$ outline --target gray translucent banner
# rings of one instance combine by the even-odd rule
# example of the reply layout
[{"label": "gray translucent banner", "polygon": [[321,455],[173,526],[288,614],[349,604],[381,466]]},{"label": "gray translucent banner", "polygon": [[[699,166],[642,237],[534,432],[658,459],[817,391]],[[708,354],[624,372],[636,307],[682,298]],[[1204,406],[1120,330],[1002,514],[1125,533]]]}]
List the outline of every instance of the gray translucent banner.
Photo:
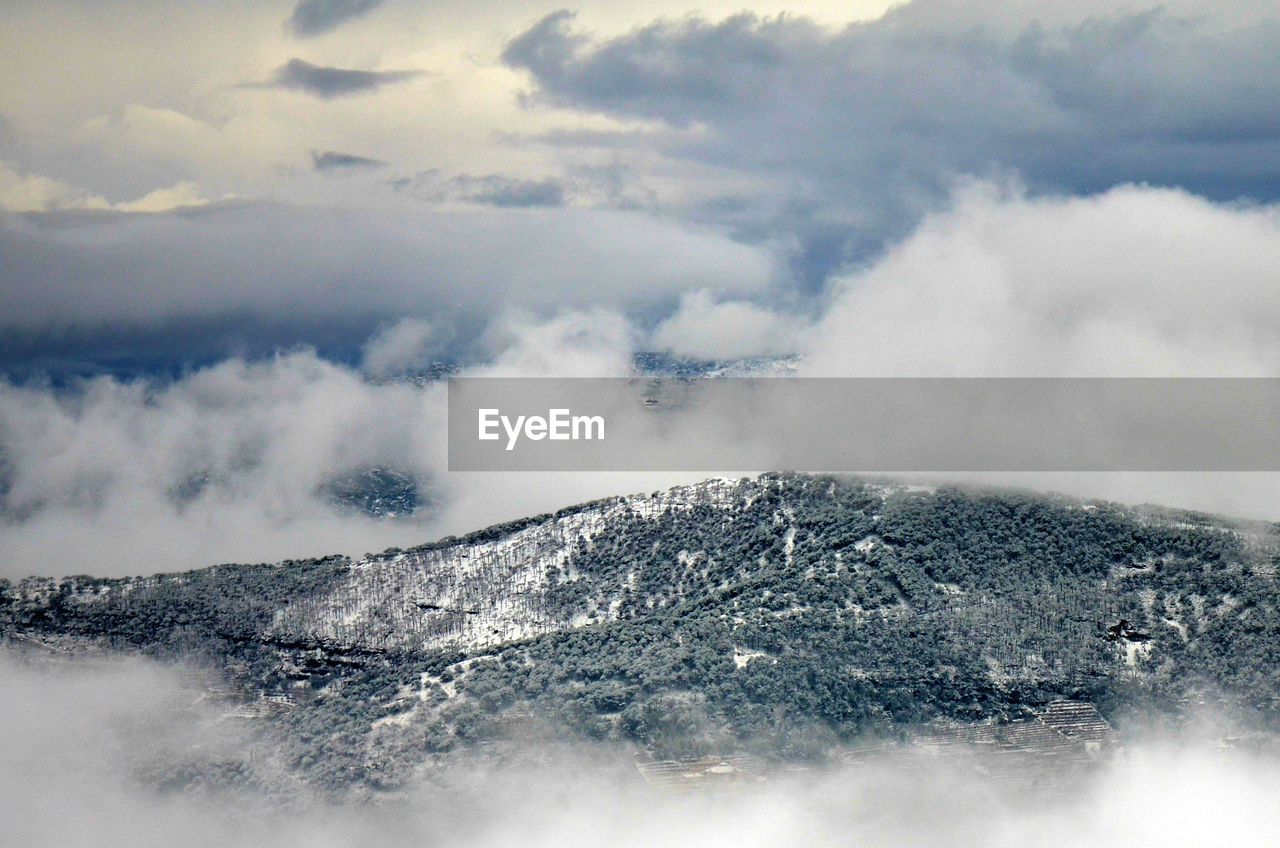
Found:
[{"label": "gray translucent banner", "polygon": [[456,378],[449,381],[448,467],[454,471],[711,471],[730,470],[881,471],[1280,471],[1280,383],[1278,379],[801,379],[797,378],[655,379],[524,379]]}]

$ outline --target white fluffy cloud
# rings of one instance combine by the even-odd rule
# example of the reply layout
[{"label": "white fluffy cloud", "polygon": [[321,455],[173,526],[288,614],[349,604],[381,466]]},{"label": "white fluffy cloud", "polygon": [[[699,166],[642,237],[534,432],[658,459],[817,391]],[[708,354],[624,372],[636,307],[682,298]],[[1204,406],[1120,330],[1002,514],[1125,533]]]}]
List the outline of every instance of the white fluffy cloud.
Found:
[{"label": "white fluffy cloud", "polygon": [[[360,369],[329,363],[304,350],[253,363],[234,358],[163,385],[101,377],[65,390],[0,383],[0,481],[7,513],[0,521],[0,575],[132,574],[185,569],[226,561],[255,562],[338,553],[355,555],[424,541],[622,491],[643,491],[696,479],[696,474],[448,474],[445,385],[369,381]],[[619,314],[597,311],[564,313],[544,322],[518,317],[498,320],[499,330],[483,341],[483,362],[466,373],[477,376],[617,376],[628,373],[632,330]],[[425,506],[412,516],[381,522],[356,511],[336,507],[323,487],[336,476],[382,466],[414,477]],[[421,341],[422,324],[414,322],[393,327],[370,343],[363,372],[393,366],[402,336],[410,350]]]},{"label": "white fluffy cloud", "polygon": [[718,301],[710,291],[700,289],[682,297],[678,310],[662,322],[653,332],[651,342],[655,349],[670,351],[677,355],[716,360],[794,353],[799,343],[802,325],[799,319],[779,314],[756,304],[744,301]]},{"label": "white fluffy cloud", "polygon": [[427,367],[438,357],[437,343],[433,338],[433,328],[429,322],[415,318],[407,318],[382,328],[364,345],[362,353],[362,369],[373,377],[384,377],[400,374]]},{"label": "white fluffy cloud", "polygon": [[219,561],[263,561],[328,550],[351,552],[363,544],[380,550],[397,531],[357,515],[335,511],[319,490],[330,476],[370,467],[391,466],[427,479],[438,464],[442,402],[439,388],[368,384],[353,371],[323,362],[305,351],[250,365],[233,359],[162,387],[103,378],[62,394],[38,387],[0,386],[0,431],[12,473],[7,499],[12,517],[0,530],[5,540],[1,569],[6,573],[127,573],[168,570]]},{"label": "white fluffy cloud", "polygon": [[510,316],[491,329],[488,345],[498,352],[490,363],[473,368],[470,375],[484,377],[616,377],[630,375],[632,368],[630,358],[633,350],[634,330],[620,314],[599,310],[587,312],[567,312],[541,324],[526,316]]},{"label": "white fluffy cloud", "polygon": [[1095,196],[1030,198],[1016,191],[979,183],[960,193],[950,211],[933,215],[877,263],[838,282],[831,305],[808,338],[804,374],[851,376],[1273,376],[1280,372],[1280,302],[1274,296],[1275,269],[1280,266],[1280,212],[1275,208],[1214,204],[1181,191],[1125,186]]},{"label": "white fluffy cloud", "polygon": [[[958,195],[951,210],[928,217],[915,232],[869,268],[838,280],[824,315],[804,336],[803,376],[933,376],[1274,377],[1280,374],[1280,302],[1274,297],[1275,269],[1280,267],[1280,211],[1276,207],[1216,204],[1180,191],[1126,185],[1092,197],[1032,197],[1007,187],[975,183]],[[1272,520],[1280,515],[1280,496],[1275,473],[961,474],[964,479],[1053,490],[1129,503],[1151,502]]]},{"label": "white fluffy cloud", "polygon": [[1280,266],[1280,206],[1214,203],[1180,190],[1128,185],[1090,196],[1031,196],[1015,185],[971,181],[959,188],[947,209],[928,216],[915,230],[876,261],[836,279],[820,316],[813,322],[749,301],[721,300],[705,289],[686,294],[675,312],[657,326],[649,343],[685,355],[719,358],[801,352],[803,376],[1273,376],[1280,372],[1280,303],[1274,296],[1274,269]]}]

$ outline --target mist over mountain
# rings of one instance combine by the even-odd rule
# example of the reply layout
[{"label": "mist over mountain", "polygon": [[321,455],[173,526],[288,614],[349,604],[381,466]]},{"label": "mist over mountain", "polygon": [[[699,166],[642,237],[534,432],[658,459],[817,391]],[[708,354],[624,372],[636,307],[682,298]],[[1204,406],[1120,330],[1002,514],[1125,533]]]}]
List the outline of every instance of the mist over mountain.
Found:
[{"label": "mist over mountain", "polygon": [[[770,473],[597,501],[402,550],[263,565],[222,565],[196,571],[131,578],[35,577],[3,584],[1,621],[6,645],[29,663],[60,665],[84,657],[148,657],[183,667],[182,684],[208,718],[232,718],[258,741],[235,764],[193,753],[153,763],[154,779],[165,785],[259,786],[270,793],[376,798],[457,773],[467,762],[527,762],[532,744],[597,745],[616,758],[655,762],[710,757],[745,774],[847,761],[853,751],[915,749],[939,737],[1029,753],[1088,753],[1072,727],[1096,726],[1104,749],[1157,727],[1187,728],[1210,711],[1232,726],[1261,734],[1248,744],[1268,746],[1280,724],[1280,616],[1274,584],[1280,537],[1272,524],[1015,491],[913,486],[878,480]],[[1065,742],[1052,716],[1085,709],[1068,723]]]},{"label": "mist over mountain", "polygon": [[[249,719],[219,716],[215,702],[193,703],[191,685],[180,673],[141,659],[33,666],[0,659],[0,705],[6,712],[6,733],[0,736],[0,804],[6,845],[39,846],[89,845],[146,848],[274,845],[289,848],[355,844],[469,846],[485,848],[603,844],[624,848],[665,844],[767,846],[803,842],[821,848],[861,844],[1001,847],[1031,844],[1067,844],[1091,848],[1150,840],[1173,846],[1216,844],[1270,846],[1280,826],[1273,799],[1280,782],[1274,758],[1239,746],[1225,750],[1211,737],[1149,739],[1093,763],[1071,781],[1044,788],[989,768],[1017,754],[940,755],[927,751],[853,760],[823,768],[773,770],[766,780],[738,781],[707,792],[677,773],[682,784],[659,786],[642,781],[630,760],[605,746],[526,742],[524,759],[471,758],[439,779],[340,803],[316,796],[286,772]],[[252,775],[232,786],[226,777]]]}]

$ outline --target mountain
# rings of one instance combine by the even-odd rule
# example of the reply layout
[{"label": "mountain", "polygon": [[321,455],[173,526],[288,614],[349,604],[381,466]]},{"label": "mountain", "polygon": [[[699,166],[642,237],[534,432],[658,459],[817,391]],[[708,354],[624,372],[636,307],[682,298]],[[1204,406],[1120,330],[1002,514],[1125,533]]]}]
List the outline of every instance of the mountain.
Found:
[{"label": "mountain", "polygon": [[771,474],[597,501],[404,550],[393,549],[358,561],[337,557],[263,565],[225,565],[184,573],[131,578],[32,578],[0,586],[0,633],[9,645],[36,657],[134,652],[183,663],[234,713],[259,723],[287,771],[320,788],[390,790],[456,758],[533,736],[635,746],[657,757],[742,754],[770,760],[818,760],[870,739],[898,739],[929,722],[1024,722],[1062,699],[1093,705],[1123,731],[1138,715],[1179,717],[1210,701],[1261,726],[1280,728],[1280,612],[1275,575],[1280,543],[1276,525],[1149,507],[1135,508],[1018,491],[923,487],[841,477]]}]

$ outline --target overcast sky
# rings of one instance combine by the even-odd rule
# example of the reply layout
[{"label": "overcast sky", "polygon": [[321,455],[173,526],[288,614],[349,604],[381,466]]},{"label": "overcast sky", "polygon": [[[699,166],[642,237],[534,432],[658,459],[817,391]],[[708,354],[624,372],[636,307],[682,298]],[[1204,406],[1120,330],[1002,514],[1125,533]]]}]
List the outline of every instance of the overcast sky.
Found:
[{"label": "overcast sky", "polygon": [[[98,557],[110,571],[381,548],[594,495],[651,488],[670,479],[579,477],[494,482],[443,473],[438,390],[381,380],[444,360],[479,374],[628,374],[633,352],[655,350],[712,359],[795,353],[800,374],[902,376],[1276,376],[1280,371],[1280,302],[1274,294],[1280,235],[1280,2],[1195,0],[820,2],[559,2],[355,0],[169,0],[8,0],[0,27],[0,370],[0,488],[4,573],[95,570],[78,560]],[[1076,491],[1280,518],[1280,484],[1259,476],[1073,482]],[[390,464],[431,482],[433,509],[394,528],[335,513],[315,495],[332,474]],[[173,489],[200,475],[217,483],[177,504]],[[79,384],[64,377],[121,367],[135,370]]]}]

